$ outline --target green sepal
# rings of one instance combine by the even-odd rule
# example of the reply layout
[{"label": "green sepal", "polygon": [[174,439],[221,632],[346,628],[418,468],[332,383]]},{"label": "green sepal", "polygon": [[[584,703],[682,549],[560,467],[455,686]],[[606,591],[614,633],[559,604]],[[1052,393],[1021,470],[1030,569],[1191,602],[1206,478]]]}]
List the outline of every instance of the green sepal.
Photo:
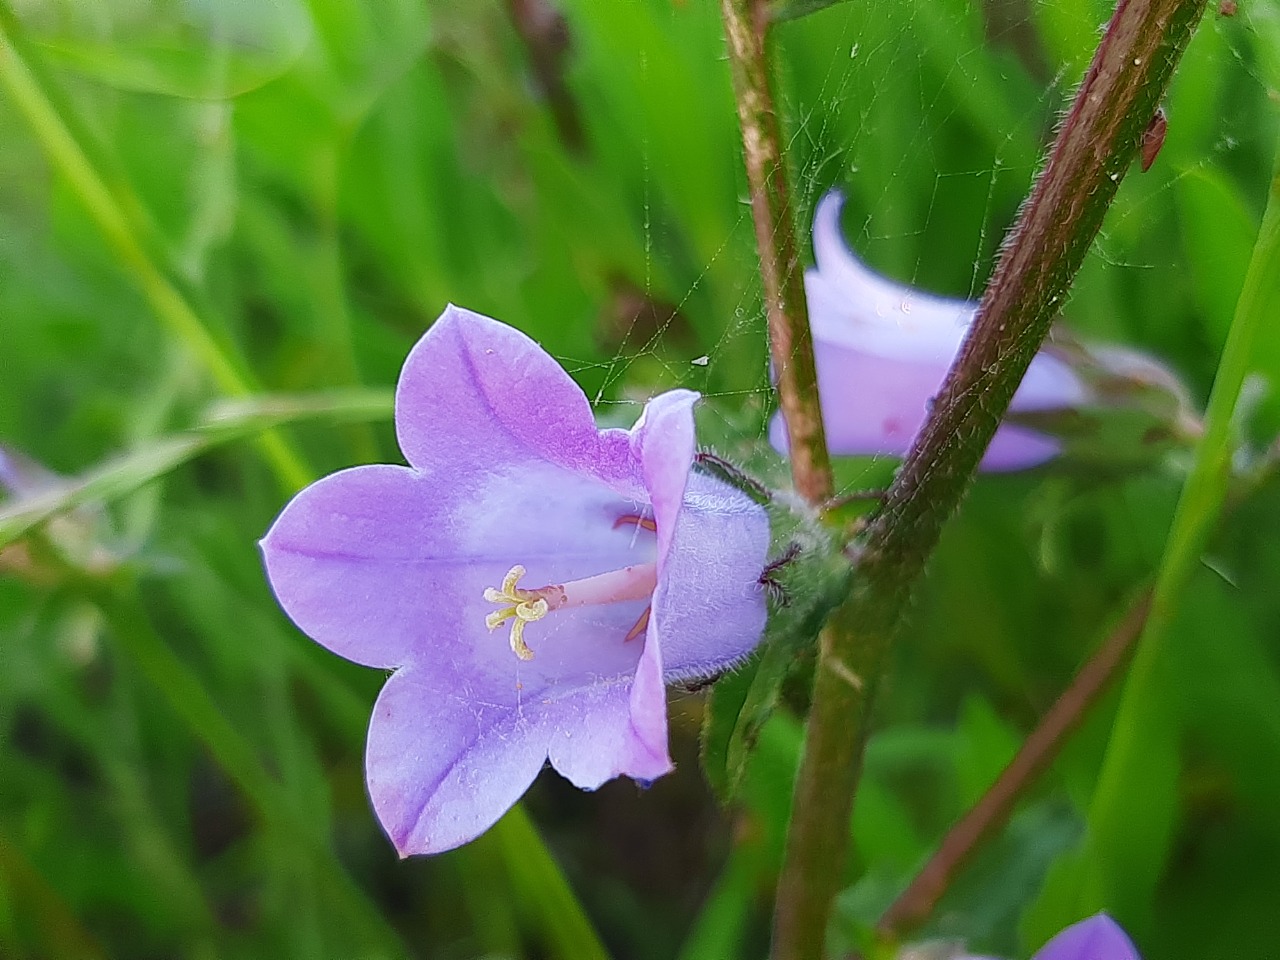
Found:
[{"label": "green sepal", "polygon": [[702,760],[707,779],[718,799],[726,805],[735,799],[760,732],[791,686],[805,691],[798,699],[806,699],[815,655],[817,634],[828,616],[847,594],[853,569],[840,540],[803,510],[793,511],[779,505],[776,497],[769,507],[777,557],[788,558],[766,574],[772,583],[768,624],[760,647],[748,662],[716,682],[708,696],[702,734]]}]

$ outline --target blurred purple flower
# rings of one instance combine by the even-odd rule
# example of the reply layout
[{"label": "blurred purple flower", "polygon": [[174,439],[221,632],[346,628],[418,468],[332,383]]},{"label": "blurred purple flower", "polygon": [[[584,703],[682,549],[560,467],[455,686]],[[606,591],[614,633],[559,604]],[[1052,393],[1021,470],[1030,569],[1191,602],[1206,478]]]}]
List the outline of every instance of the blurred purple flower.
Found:
[{"label": "blurred purple flower", "polygon": [[1064,929],[1036,953],[1032,960],[1140,960],[1136,949],[1121,927],[1105,913],[1100,913]]},{"label": "blurred purple flower", "polygon": [[647,782],[670,771],[664,681],[709,675],[746,657],[760,639],[766,615],[759,579],[769,541],[768,521],[762,509],[735,488],[690,471],[695,450],[692,391],[674,390],[652,399],[632,430],[597,430],[587,398],[564,370],[530,338],[496,321],[450,305],[412,351],[402,371],[396,395],[396,430],[409,466],[371,465],[344,470],[312,484],[290,502],[262,541],[268,577],[282,606],[301,629],[333,652],[364,665],[394,669],[373,710],[366,759],[369,791],[379,819],[401,855],[449,850],[478,836],[515,803],[547,760],[579,788],[592,789],[621,774]]},{"label": "blurred purple flower", "polygon": [[[1141,960],[1136,949],[1121,927],[1105,913],[1099,913],[1064,929],[1040,949],[1031,960]],[[993,958],[968,954],[952,955],[953,960],[995,960]]]},{"label": "blurred purple flower", "polygon": [[[819,388],[829,448],[836,455],[905,455],[924,421],[929,402],[937,392],[978,308],[975,302],[935,296],[895,283],[871,271],[850,251],[843,238],[839,219],[844,197],[833,190],[820,201],[812,224],[816,268],[805,273],[806,296],[814,341]],[[1009,408],[1012,414],[1077,406],[1087,398],[1087,391],[1069,365],[1043,352],[1034,358]],[[1055,439],[1012,423],[999,428],[981,464],[988,471],[1024,469],[1039,464],[1058,454],[1061,445]],[[771,425],[771,442],[781,451],[788,449],[784,424],[778,415]]]},{"label": "blurred purple flower", "polygon": [[19,518],[25,532],[32,532],[21,514],[31,507],[42,518],[37,525],[45,550],[31,550],[32,541],[25,536],[11,543],[0,543],[0,573],[11,572],[31,583],[49,585],[65,581],[68,567],[93,577],[109,575],[118,569],[123,557],[109,545],[114,538],[100,501],[93,501],[49,512],[48,505],[74,484],[74,479],[60,475],[15,448],[0,445],[0,520]]}]

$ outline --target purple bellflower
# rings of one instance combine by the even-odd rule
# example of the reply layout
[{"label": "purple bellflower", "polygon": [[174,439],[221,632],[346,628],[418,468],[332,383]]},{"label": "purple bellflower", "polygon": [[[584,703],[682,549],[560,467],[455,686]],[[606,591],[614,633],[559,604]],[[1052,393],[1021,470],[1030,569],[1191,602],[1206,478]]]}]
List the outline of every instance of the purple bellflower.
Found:
[{"label": "purple bellflower", "polygon": [[713,674],[747,657],[761,636],[766,614],[760,578],[769,542],[768,520],[760,506],[726,483],[693,472],[695,392],[676,389],[651,399],[634,428],[597,430],[586,395],[532,339],[497,321],[450,305],[408,356],[397,387],[395,417],[398,442],[410,466],[371,465],[342,470],[305,488],[288,504],[262,541],[267,574],[281,605],[298,626],[324,647],[359,664],[394,670],[373,708],[366,757],[368,789],[377,815],[400,855],[445,851],[479,836],[519,799],[547,760],[576,786],[591,790],[620,775],[648,782],[670,771],[664,682]]},{"label": "purple bellflower", "polygon": [[1141,960],[1135,947],[1121,927],[1105,913],[1099,913],[1064,929],[1036,953],[1033,960]]},{"label": "purple bellflower", "polygon": [[[1040,949],[1031,960],[1141,960],[1136,948],[1121,927],[1105,913],[1099,913],[1064,929]],[[953,960],[993,960],[993,958],[965,954]]]},{"label": "purple bellflower", "polygon": [[[816,267],[805,272],[806,296],[814,342],[819,391],[829,447],[834,455],[905,455],[922,425],[931,400],[938,391],[976,313],[976,302],[934,296],[896,283],[871,271],[849,249],[840,230],[840,214],[845,198],[836,190],[824,195],[815,212],[812,234]],[[1043,352],[1034,358],[1010,406],[1010,412],[1035,412],[1076,406],[1087,399],[1087,390],[1067,363]],[[1051,437],[1012,423],[999,428],[982,461],[982,470],[994,471],[1023,469],[1040,464],[1059,453],[1060,443]],[[781,451],[787,451],[786,427],[779,415],[771,425],[771,441]]]}]

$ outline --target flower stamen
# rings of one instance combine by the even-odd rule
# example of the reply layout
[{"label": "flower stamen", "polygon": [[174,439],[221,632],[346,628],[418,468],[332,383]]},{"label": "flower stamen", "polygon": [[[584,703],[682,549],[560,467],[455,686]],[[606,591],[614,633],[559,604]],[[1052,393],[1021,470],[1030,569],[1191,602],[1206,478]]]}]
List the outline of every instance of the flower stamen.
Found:
[{"label": "flower stamen", "polygon": [[656,523],[654,519],[636,514],[626,514],[618,517],[613,524],[613,528],[616,529],[627,524],[633,524],[637,527],[652,532],[656,532]]},{"label": "flower stamen", "polygon": [[512,620],[509,641],[511,649],[521,660],[530,661],[535,654],[523,639],[525,624],[542,619],[549,611],[548,602],[535,592],[520,589],[517,584],[527,571],[523,566],[517,564],[510,569],[504,578],[500,588],[485,588],[484,599],[489,602],[503,605],[498,609],[485,616],[485,624],[491,632],[508,620]]},{"label": "flower stamen", "polygon": [[[633,565],[578,580],[528,590],[517,586],[527,570],[521,565],[515,565],[508,571],[499,588],[487,587],[483,595],[485,600],[500,607],[484,616],[486,626],[491,632],[511,620],[510,645],[512,650],[521,660],[533,660],[534,653],[523,638],[525,625],[542,619],[550,612],[563,609],[649,599],[657,586],[657,570],[655,562]],[[650,613],[647,607],[640,619],[626,634],[625,640],[629,641],[642,634],[647,626]],[[637,526],[644,520],[636,517]]]},{"label": "flower stamen", "polygon": [[636,622],[629,630],[624,638],[624,642],[629,642],[644,634],[646,630],[651,616],[652,605],[646,607]]}]

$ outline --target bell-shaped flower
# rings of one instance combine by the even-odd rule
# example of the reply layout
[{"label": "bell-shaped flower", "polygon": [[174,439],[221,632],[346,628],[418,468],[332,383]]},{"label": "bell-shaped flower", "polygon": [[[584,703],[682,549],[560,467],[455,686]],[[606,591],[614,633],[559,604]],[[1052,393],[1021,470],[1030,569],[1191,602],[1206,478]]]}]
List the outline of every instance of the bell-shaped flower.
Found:
[{"label": "bell-shaped flower", "polygon": [[[1032,960],[1141,960],[1137,950],[1122,928],[1105,913],[1100,913],[1065,928],[1048,942],[1033,956]],[[994,958],[952,953],[952,960],[994,960]]]},{"label": "bell-shaped flower", "polygon": [[372,465],[343,470],[307,487],[290,502],[262,541],[268,577],[282,606],[302,630],[335,653],[366,666],[395,669],[373,708],[366,757],[368,788],[379,819],[401,855],[443,851],[480,835],[517,801],[547,760],[572,783],[589,790],[620,774],[649,782],[673,768],[669,756],[664,681],[710,675],[745,658],[759,641],[766,617],[761,577],[770,536],[764,510],[735,488],[691,470],[695,451],[692,391],[674,390],[651,399],[632,430],[597,430],[587,398],[563,369],[530,338],[496,321],[451,305],[411,351],[397,387],[395,419],[399,444],[410,466]]},{"label": "bell-shaped flower", "polygon": [[[819,391],[829,449],[834,454],[904,456],[922,425],[932,398],[936,395],[976,313],[976,302],[935,296],[896,283],[871,271],[848,249],[839,226],[844,196],[832,190],[819,203],[813,221],[813,243],[816,267],[805,272],[806,297],[813,336]],[[1033,360],[1011,404],[1010,413],[1041,411],[1077,406],[1087,398],[1087,390],[1070,367],[1054,356],[1041,352]],[[1050,459],[1060,450],[1055,438],[1008,422],[999,428],[981,463],[984,470],[1012,470],[1031,467]],[[779,415],[771,426],[771,441],[780,451],[787,451],[785,427]]]},{"label": "bell-shaped flower", "polygon": [[1036,953],[1032,960],[1140,960],[1138,952],[1122,928],[1105,913],[1100,913],[1065,928]]}]

